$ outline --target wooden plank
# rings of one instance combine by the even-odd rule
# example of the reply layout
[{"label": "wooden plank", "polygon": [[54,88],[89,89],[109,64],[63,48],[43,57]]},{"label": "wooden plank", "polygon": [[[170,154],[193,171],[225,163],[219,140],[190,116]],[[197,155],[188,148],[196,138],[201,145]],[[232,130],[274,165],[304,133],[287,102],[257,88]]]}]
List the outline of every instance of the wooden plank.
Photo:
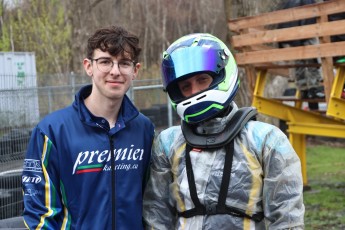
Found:
[{"label": "wooden plank", "polygon": [[251,51],[255,51],[264,50],[276,49],[277,47],[270,46],[266,45],[252,45],[251,47],[250,45]]},{"label": "wooden plank", "polygon": [[324,87],[324,91],[326,98],[326,102],[328,103],[330,98],[330,94],[334,79],[333,65],[333,61],[331,57],[327,57],[325,58],[321,58],[322,69],[323,83]]},{"label": "wooden plank", "polygon": [[307,99],[293,97],[289,96],[283,96],[279,97],[274,97],[271,99],[281,101],[285,101],[300,102],[298,101],[305,102],[315,102],[313,103],[325,102],[325,99],[323,98],[317,98],[309,99],[305,98]]},{"label": "wooden plank", "polygon": [[244,67],[246,74],[246,79],[248,86],[248,87],[250,91],[250,96],[249,100],[252,101],[253,97],[252,93],[254,90],[256,78],[256,74],[254,66],[250,65],[249,65],[244,66]]},{"label": "wooden plank", "polygon": [[333,0],[329,1],[315,4],[306,5],[298,7],[266,13],[254,16],[243,17],[235,19],[230,19],[228,22],[228,27],[231,31],[238,32],[242,29],[254,27],[259,27],[281,23],[311,18],[318,17],[322,15],[328,15],[341,12],[344,12],[345,6],[345,0]]},{"label": "wooden plank", "polygon": [[287,69],[291,68],[306,67],[311,67],[318,68],[322,65],[321,64],[315,63],[297,64],[287,63],[281,63],[277,64],[271,63],[259,63],[255,65],[255,68],[259,70],[268,69]]},{"label": "wooden plank", "polygon": [[267,50],[246,52],[244,53],[235,53],[235,59],[238,65],[253,64],[272,62],[297,60],[317,58],[322,57],[345,56],[345,40],[344,42],[340,42],[321,44],[305,46],[297,47],[293,47],[278,49]]},{"label": "wooden plank", "polygon": [[268,71],[270,74],[277,75],[284,77],[290,77],[290,74],[289,69],[285,69],[282,68],[278,69],[268,69]]},{"label": "wooden plank", "polygon": [[290,77],[290,72],[288,67],[284,66],[279,66],[272,63],[267,63],[261,64],[262,63],[255,65],[255,69],[258,70],[267,70],[270,74],[277,75],[284,77]]},{"label": "wooden plank", "polygon": [[327,22],[309,25],[293,27],[289,28],[268,30],[264,31],[253,32],[245,34],[237,35],[232,36],[231,40],[231,44],[235,49],[239,47],[278,42],[298,40],[318,37],[336,35],[345,34],[345,20],[340,20],[338,21]]},{"label": "wooden plank", "polygon": [[[328,103],[330,98],[331,87],[332,87],[334,79],[333,64],[333,59],[330,57],[321,57],[322,73],[323,79],[324,91],[326,99],[327,104]],[[322,36],[320,39],[320,43],[323,44],[330,43],[331,41],[330,36]],[[320,24],[327,21],[328,19],[328,17],[324,15],[318,19],[318,23],[320,23]]]}]

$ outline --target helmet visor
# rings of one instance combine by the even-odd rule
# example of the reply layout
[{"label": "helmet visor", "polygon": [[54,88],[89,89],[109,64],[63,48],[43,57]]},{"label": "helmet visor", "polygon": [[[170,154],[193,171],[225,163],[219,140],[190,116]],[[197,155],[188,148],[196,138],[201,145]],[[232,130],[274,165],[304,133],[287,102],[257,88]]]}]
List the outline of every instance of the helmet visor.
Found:
[{"label": "helmet visor", "polygon": [[201,46],[189,47],[183,47],[176,50],[171,54],[165,55],[162,64],[163,84],[165,89],[171,82],[175,81],[179,78],[193,73],[202,72],[212,72],[215,74],[219,74],[221,70],[225,67],[228,57],[222,56],[225,54],[221,50],[211,49],[206,45],[202,47]]}]

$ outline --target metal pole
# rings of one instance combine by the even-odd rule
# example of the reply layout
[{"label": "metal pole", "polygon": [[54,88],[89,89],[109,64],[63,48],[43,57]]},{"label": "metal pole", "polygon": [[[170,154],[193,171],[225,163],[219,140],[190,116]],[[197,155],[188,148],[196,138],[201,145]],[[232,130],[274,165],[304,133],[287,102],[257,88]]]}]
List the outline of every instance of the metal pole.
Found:
[{"label": "metal pole", "polygon": [[71,91],[72,95],[70,96],[72,96],[71,100],[72,102],[74,101],[75,89],[75,75],[73,71],[70,73],[71,87],[72,85],[72,93]]},{"label": "metal pole", "polygon": [[167,109],[168,113],[168,125],[169,127],[173,126],[172,111],[173,113],[172,109],[169,96],[168,95],[167,93],[167,107],[168,111]]}]

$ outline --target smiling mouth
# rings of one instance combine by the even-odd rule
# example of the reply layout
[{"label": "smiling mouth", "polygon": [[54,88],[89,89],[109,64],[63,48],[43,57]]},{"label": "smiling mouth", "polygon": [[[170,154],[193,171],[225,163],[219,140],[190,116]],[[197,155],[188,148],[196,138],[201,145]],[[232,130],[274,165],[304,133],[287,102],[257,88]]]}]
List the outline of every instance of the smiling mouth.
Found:
[{"label": "smiling mouth", "polygon": [[118,81],[107,81],[107,83],[112,84],[124,84],[124,82]]}]

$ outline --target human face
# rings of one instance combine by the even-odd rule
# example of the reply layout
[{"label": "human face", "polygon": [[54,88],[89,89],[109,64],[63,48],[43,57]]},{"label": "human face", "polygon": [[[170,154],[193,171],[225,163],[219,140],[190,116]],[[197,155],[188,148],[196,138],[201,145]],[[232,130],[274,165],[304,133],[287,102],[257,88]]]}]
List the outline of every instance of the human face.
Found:
[{"label": "human face", "polygon": [[178,82],[178,86],[181,92],[184,97],[189,97],[199,92],[208,88],[211,84],[213,80],[213,79],[210,75],[205,73],[201,73],[201,74],[194,75],[194,76],[184,80]]},{"label": "human face", "polygon": [[[124,72],[121,68],[121,64],[117,63],[122,63],[126,60],[127,61],[133,61],[130,59],[130,55],[112,57],[108,52],[104,52],[97,49],[94,53],[92,60],[88,59],[84,59],[84,67],[89,76],[92,78],[93,88],[92,92],[99,96],[103,98],[116,99],[122,99],[124,95],[127,91],[131,85],[132,81],[137,77],[138,70],[140,67],[139,63],[134,64],[128,68]],[[112,66],[107,73],[104,68],[100,67],[100,62],[95,60],[103,60],[107,59],[109,62],[113,62],[113,66]]]}]

